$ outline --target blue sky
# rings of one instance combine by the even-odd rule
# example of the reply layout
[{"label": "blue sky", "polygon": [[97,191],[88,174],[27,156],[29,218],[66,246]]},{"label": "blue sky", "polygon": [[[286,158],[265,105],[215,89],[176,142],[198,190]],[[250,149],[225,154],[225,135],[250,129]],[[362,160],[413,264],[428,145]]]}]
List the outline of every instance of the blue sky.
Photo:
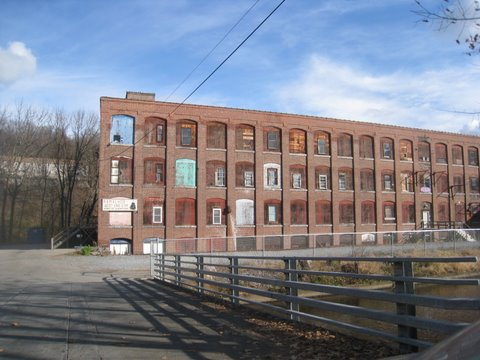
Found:
[{"label": "blue sky", "polygon": [[[412,12],[416,7],[414,0],[287,0],[279,9],[212,78],[187,101],[193,103],[321,116],[455,132],[480,133],[479,115],[458,113],[479,111],[480,56],[466,56],[464,47],[455,44],[459,29],[437,30],[436,26],[422,23]],[[249,8],[257,3],[242,21],[172,97],[170,101],[181,101],[258,25],[280,0],[165,0],[1,0],[0,5],[0,106],[11,106],[19,101],[41,107],[60,108],[70,111],[81,109],[98,112],[100,96],[124,97],[127,90],[156,93],[156,100],[164,100]],[[426,0],[426,4],[433,7],[443,0]]]}]

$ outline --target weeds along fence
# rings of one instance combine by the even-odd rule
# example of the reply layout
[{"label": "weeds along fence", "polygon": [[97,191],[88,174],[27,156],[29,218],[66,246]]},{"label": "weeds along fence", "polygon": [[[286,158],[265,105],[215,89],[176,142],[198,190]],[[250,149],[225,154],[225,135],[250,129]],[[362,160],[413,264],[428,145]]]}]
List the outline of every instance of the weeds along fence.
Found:
[{"label": "weeds along fence", "polygon": [[423,252],[424,257],[434,250],[444,250],[455,251],[467,248],[480,248],[480,229],[443,229],[438,230],[387,231],[381,232],[343,233],[329,233],[278,235],[194,238],[168,239],[162,240],[164,251],[170,253],[231,253],[255,255],[280,254],[285,251],[293,252],[300,256],[361,256],[381,253],[392,256],[399,256],[414,252],[418,253]]},{"label": "weeds along fence", "polygon": [[[296,321],[314,322],[358,334],[363,334],[398,343],[403,354],[428,347],[435,342],[460,330],[479,317],[480,297],[464,298],[419,295],[414,292],[418,284],[431,284],[445,286],[461,285],[478,289],[480,279],[452,279],[415,276],[414,272],[429,264],[450,264],[476,265],[477,257],[423,258],[377,257],[293,257],[168,254],[151,254],[152,274],[156,279],[198,292],[223,298],[235,305],[244,304],[254,305],[258,309],[284,316]],[[450,321],[433,317],[439,310],[467,312],[467,322]],[[386,308],[366,307],[356,304],[358,299],[368,299],[386,304]],[[359,284],[382,285],[383,290],[359,288]],[[335,300],[332,295],[345,297],[346,301]],[[365,319],[366,323],[359,324],[358,319]],[[431,340],[431,334],[437,336],[438,340]]]}]

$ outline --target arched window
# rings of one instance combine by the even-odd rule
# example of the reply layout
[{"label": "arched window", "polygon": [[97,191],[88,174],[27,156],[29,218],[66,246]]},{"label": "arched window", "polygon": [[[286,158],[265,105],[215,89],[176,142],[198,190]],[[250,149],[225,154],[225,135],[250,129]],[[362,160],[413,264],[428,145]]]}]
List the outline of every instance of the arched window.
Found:
[{"label": "arched window", "polygon": [[452,148],[452,163],[456,165],[463,165],[463,150],[462,146],[458,145],[453,145]]},{"label": "arched window", "polygon": [[361,220],[362,224],[375,224],[375,203],[372,201],[363,201],[361,204]]},{"label": "arched window", "polygon": [[113,115],[112,118],[110,136],[110,144],[115,145],[132,145],[134,142],[134,124],[135,120],[133,117],[125,115]]},{"label": "arched window", "polygon": [[196,187],[196,161],[189,159],[177,159],[175,163],[176,168],[175,176],[176,174],[176,186],[181,187]]},{"label": "arched window", "polygon": [[382,171],[382,190],[385,191],[394,191],[395,189],[394,179],[394,175],[393,171],[389,170],[386,170]]},{"label": "arched window", "polygon": [[343,157],[353,157],[352,137],[350,134],[342,133],[338,135],[337,144],[337,152],[338,156]]},{"label": "arched window", "polygon": [[155,197],[144,197],[143,216],[143,225],[159,225],[163,224],[163,200],[159,198]]},{"label": "arched window", "polygon": [[268,189],[282,188],[281,187],[281,164],[268,163],[264,165],[264,187]]},{"label": "arched window", "polygon": [[237,199],[236,202],[236,225],[255,225],[255,214],[254,201],[249,199]]},{"label": "arched window", "polygon": [[411,171],[402,171],[400,175],[401,177],[401,186],[402,192],[414,192],[414,183],[413,176]]},{"label": "arched window", "polygon": [[402,205],[402,223],[407,224],[409,223],[414,224],[415,222],[415,206],[413,202],[403,202]]},{"label": "arched window", "polygon": [[306,189],[307,187],[306,174],[306,167],[302,165],[292,165],[291,167],[290,165],[291,188],[294,189]]},{"label": "arched window", "polygon": [[384,159],[390,159],[390,160],[394,159],[393,139],[389,138],[383,138],[380,140],[381,150],[381,158]]},{"label": "arched window", "polygon": [[[132,224],[132,212],[130,211],[111,211],[107,214],[109,214],[109,225],[112,226],[131,226]],[[122,197],[114,197],[113,200],[131,200],[130,198]]]},{"label": "arched window", "polygon": [[132,159],[125,157],[114,157],[111,159],[110,184],[132,184]]},{"label": "arched window", "polygon": [[375,158],[374,157],[373,137],[364,135],[360,137],[359,142],[359,152],[360,158],[371,159]]},{"label": "arched window", "polygon": [[224,187],[227,185],[226,180],[226,169],[224,161],[214,160],[210,160],[212,161],[207,161],[206,170],[206,185],[209,186],[220,187]]},{"label": "arched window", "polygon": [[338,171],[338,187],[340,191],[349,191],[353,190],[353,180],[352,169],[350,168],[340,168]]},{"label": "arched window", "polygon": [[413,159],[413,148],[412,141],[406,139],[402,139],[401,141],[400,139],[400,149],[399,147],[400,153],[400,160],[403,161],[412,161]]},{"label": "arched window", "polygon": [[225,225],[225,200],[220,198],[213,198],[207,199],[206,210],[206,215],[207,225]]},{"label": "arched window", "polygon": [[478,152],[477,148],[473,147],[469,147],[468,150],[468,164],[471,166],[477,166],[479,165]]},{"label": "arched window", "polygon": [[448,221],[448,205],[446,202],[442,202],[437,205],[437,221]]},{"label": "arched window", "polygon": [[290,207],[291,223],[293,225],[302,225],[307,224],[307,214],[306,201],[300,200],[292,200],[291,203]]},{"label": "arched window", "polygon": [[266,127],[268,128],[264,128],[264,151],[275,152],[281,152],[281,131],[279,128],[271,127]]},{"label": "arched window", "polygon": [[281,200],[271,199],[269,200],[265,200],[264,207],[264,223],[267,225],[274,225],[281,224],[282,222],[282,211]]},{"label": "arched window", "polygon": [[147,184],[165,185],[165,163],[164,159],[160,158],[144,158],[144,183]]},{"label": "arched window", "polygon": [[251,151],[255,150],[255,134],[254,127],[249,125],[244,124],[236,125],[236,150],[244,150]]},{"label": "arched window", "polygon": [[353,224],[355,220],[354,217],[354,211],[353,202],[351,201],[341,201],[339,204],[339,222],[342,224]]},{"label": "arched window", "polygon": [[384,223],[394,223],[396,222],[396,218],[395,203],[393,202],[384,202],[383,207]]},{"label": "arched window", "polygon": [[237,162],[236,165],[236,187],[244,187],[251,188],[255,187],[254,167],[253,163],[247,162]]},{"label": "arched window", "polygon": [[428,142],[420,141],[418,144],[418,157],[420,162],[429,162],[431,161],[430,150],[430,145]]},{"label": "arched window", "polygon": [[315,205],[316,217],[316,224],[320,225],[331,224],[332,222],[332,215],[331,202],[326,200],[318,200],[320,201],[316,201]]},{"label": "arched window", "polygon": [[316,131],[314,134],[314,153],[318,155],[330,155],[330,135],[326,132],[320,131]]},{"label": "arched window", "polygon": [[436,163],[441,164],[446,164],[448,163],[447,154],[447,148],[446,144],[438,143],[436,145],[435,143],[436,162]]},{"label": "arched window", "polygon": [[325,166],[320,166],[315,168],[316,188],[316,189],[321,190],[327,190],[331,189],[330,184],[330,168]]},{"label": "arched window", "polygon": [[176,200],[175,205],[176,225],[181,226],[191,226],[196,225],[196,200],[191,198],[180,198]]},{"label": "arched window", "polygon": [[211,122],[207,124],[207,148],[212,149],[226,149],[226,125],[222,123],[215,122]]},{"label": "arched window", "polygon": [[153,117],[148,117],[145,121],[144,129],[145,135],[145,143],[149,145],[166,145],[166,123],[164,119],[157,118]]},{"label": "arched window", "polygon": [[449,176],[445,173],[440,173],[442,174],[436,175],[436,188],[438,193],[447,193],[449,188],[448,177]]},{"label": "arched window", "polygon": [[176,142],[177,146],[186,147],[197,147],[197,126],[196,122],[189,120],[182,120],[177,122],[176,131]]},{"label": "arched window", "polygon": [[292,153],[298,153],[305,154],[306,152],[306,145],[305,147],[306,139],[306,135],[305,131],[298,129],[292,129],[289,133],[289,152]]},{"label": "arched window", "polygon": [[373,169],[361,169],[360,174],[360,185],[361,191],[375,191],[375,182],[374,173]]}]

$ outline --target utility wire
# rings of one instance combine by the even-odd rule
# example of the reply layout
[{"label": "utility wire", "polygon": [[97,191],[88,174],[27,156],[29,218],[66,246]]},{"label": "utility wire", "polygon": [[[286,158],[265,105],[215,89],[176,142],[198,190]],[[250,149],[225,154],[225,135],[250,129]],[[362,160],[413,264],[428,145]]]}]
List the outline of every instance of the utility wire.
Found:
[{"label": "utility wire", "polygon": [[216,49],[227,37],[238,25],[246,16],[258,3],[261,0],[257,0],[238,20],[227,32],[217,43],[191,71],[176,87],[165,99],[164,101],[168,101],[173,94],[188,80],[191,76],[205,61]]}]

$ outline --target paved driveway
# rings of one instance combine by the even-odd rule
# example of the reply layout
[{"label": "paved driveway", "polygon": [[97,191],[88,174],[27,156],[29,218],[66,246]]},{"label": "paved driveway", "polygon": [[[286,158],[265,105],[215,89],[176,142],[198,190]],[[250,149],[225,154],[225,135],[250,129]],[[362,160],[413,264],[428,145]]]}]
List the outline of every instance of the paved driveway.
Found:
[{"label": "paved driveway", "polygon": [[274,358],[284,350],[281,345],[272,350],[272,346],[265,346],[263,339],[253,332],[245,331],[249,327],[240,316],[220,314],[210,307],[202,306],[201,300],[148,279],[149,262],[147,256],[107,257],[88,257],[74,256],[60,250],[0,250],[0,358],[13,359],[229,359]]}]

